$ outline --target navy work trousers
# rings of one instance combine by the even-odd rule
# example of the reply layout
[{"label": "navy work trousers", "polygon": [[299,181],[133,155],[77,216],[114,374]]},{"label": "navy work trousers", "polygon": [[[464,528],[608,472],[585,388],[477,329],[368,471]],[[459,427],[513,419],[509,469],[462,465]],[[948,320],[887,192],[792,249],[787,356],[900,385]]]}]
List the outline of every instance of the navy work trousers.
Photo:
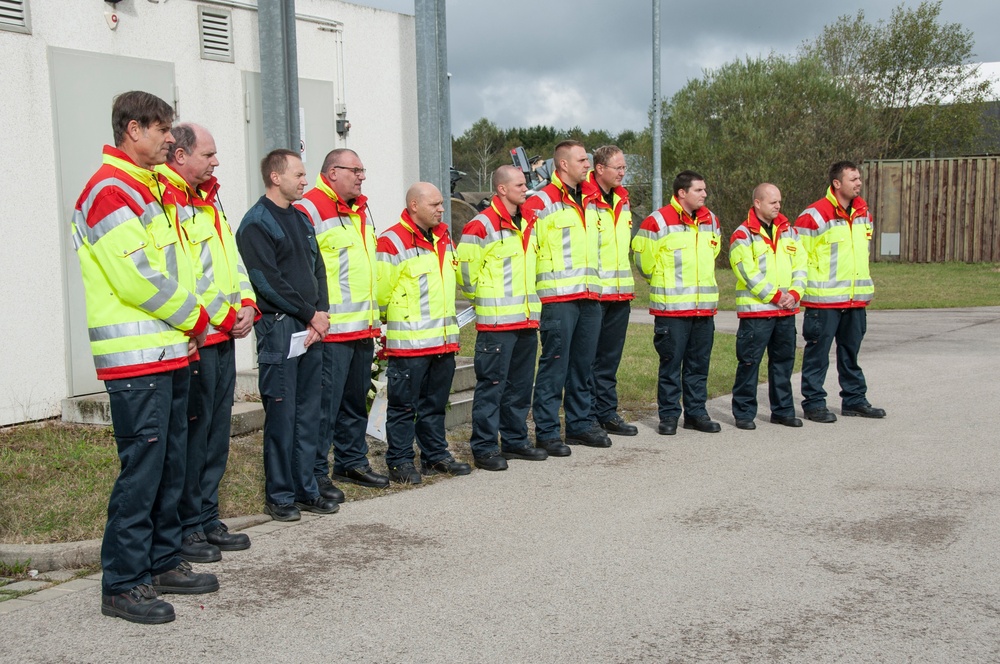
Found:
[{"label": "navy work trousers", "polygon": [[654,325],[654,346],[659,356],[658,389],[658,414],[661,421],[668,417],[680,417],[682,398],[684,416],[691,418],[706,417],[707,382],[712,348],[714,344],[714,316],[657,316]]},{"label": "navy work trousers", "polygon": [[187,437],[187,407],[190,371],[185,367],[170,372],[106,381],[121,471],[111,491],[101,553],[103,571],[102,588],[104,594],[120,594],[140,584],[150,584],[152,576],[174,569],[180,564],[181,524],[178,515],[178,502],[184,487]]},{"label": "navy work trousers", "polygon": [[431,464],[449,457],[445,435],[445,413],[455,370],[455,353],[446,353],[413,357],[390,357],[386,371],[387,387],[387,407],[386,424],[387,444],[386,461],[390,469],[404,463],[412,463],[414,459],[413,443],[415,438],[424,463]]},{"label": "navy work trousers", "polygon": [[235,341],[228,340],[199,349],[200,359],[190,365],[191,377],[188,407],[188,430],[186,476],[184,489],[178,508],[184,537],[200,532],[209,532],[220,526],[218,490],[228,461],[235,382]]},{"label": "navy work trousers", "polygon": [[869,404],[866,398],[867,387],[865,377],[858,363],[859,350],[866,331],[866,308],[840,308],[836,309],[806,308],[803,320],[803,336],[806,343],[803,358],[801,390],[803,399],[803,409],[809,411],[827,407],[824,385],[829,365],[829,354],[832,343],[836,340],[836,362],[843,406],[850,407]]},{"label": "navy work trousers", "polygon": [[593,423],[602,423],[610,421],[616,415],[618,407],[617,382],[617,373],[621,360],[629,322],[630,301],[605,301],[600,303],[602,313],[601,326],[593,368],[592,419]]},{"label": "navy work trousers", "polygon": [[757,392],[760,364],[766,349],[768,357],[768,386],[771,414],[785,418],[791,418],[795,416],[791,379],[795,356],[795,345],[796,333],[794,315],[785,316],[751,317],[740,318],[736,341],[737,368],[732,396],[732,413],[737,420],[753,420],[757,412]]},{"label": "navy work trousers", "polygon": [[254,325],[257,341],[259,371],[258,382],[265,413],[263,444],[266,501],[278,505],[286,505],[298,500],[312,500],[320,494],[313,470],[319,444],[319,426],[321,418],[322,374],[322,343],[312,344],[304,354],[288,359],[291,334],[307,329],[301,321],[283,314],[265,314]]},{"label": "navy work trousers", "polygon": [[591,417],[591,375],[601,327],[601,305],[597,300],[581,300],[542,304],[540,331],[542,350],[539,362],[532,405],[532,411],[536,429],[536,441],[545,442],[560,439],[559,408],[563,405],[567,435],[575,435],[593,428]]},{"label": "navy work trousers", "polygon": [[347,470],[368,466],[366,433],[368,417],[367,408],[367,395],[371,387],[371,374],[374,355],[374,341],[370,337],[346,342],[323,342],[322,395],[322,420],[320,424],[320,443],[314,469],[315,476],[319,478],[330,475],[329,452],[332,444],[334,450],[334,472],[341,475]]},{"label": "navy work trousers", "polygon": [[474,364],[477,382],[473,399],[471,449],[475,457],[484,457],[500,451],[497,443],[498,435],[503,451],[529,446],[526,421],[530,409],[537,348],[537,330],[532,328],[506,331],[479,331],[476,338]]}]

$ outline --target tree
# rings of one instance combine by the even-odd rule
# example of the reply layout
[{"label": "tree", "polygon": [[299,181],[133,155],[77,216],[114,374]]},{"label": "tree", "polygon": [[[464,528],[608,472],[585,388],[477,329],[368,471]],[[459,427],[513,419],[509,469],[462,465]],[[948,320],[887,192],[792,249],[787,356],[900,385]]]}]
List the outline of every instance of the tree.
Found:
[{"label": "tree", "polygon": [[867,158],[898,158],[934,156],[942,151],[958,153],[979,141],[982,129],[981,116],[992,83],[980,76],[979,65],[968,64],[973,56],[974,34],[957,23],[940,23],[941,1],[924,0],[915,9],[900,5],[894,9],[888,22],[868,23],[862,9],[855,17],[842,16],[813,41],[804,43],[800,51],[804,57],[814,57],[824,64],[837,83],[867,101],[872,121],[879,126],[879,135],[874,144],[863,147]]},{"label": "tree", "polygon": [[709,192],[708,206],[719,215],[726,236],[743,221],[750,206],[752,189],[761,182],[772,182],[782,190],[785,209],[792,218],[825,187],[825,172],[830,163],[839,159],[864,157],[857,145],[874,139],[874,129],[866,123],[863,103],[846,88],[834,85],[828,71],[816,58],[793,59],[774,55],[730,63],[691,82],[671,98],[666,108],[664,138],[666,149],[664,198],[668,198],[673,173],[688,168],[706,176]]},{"label": "tree", "polygon": [[504,153],[505,133],[487,118],[480,118],[469,129],[453,142],[453,154],[455,167],[470,174],[472,183],[476,187],[475,191],[489,191],[491,187],[491,178],[493,170],[503,163]]}]

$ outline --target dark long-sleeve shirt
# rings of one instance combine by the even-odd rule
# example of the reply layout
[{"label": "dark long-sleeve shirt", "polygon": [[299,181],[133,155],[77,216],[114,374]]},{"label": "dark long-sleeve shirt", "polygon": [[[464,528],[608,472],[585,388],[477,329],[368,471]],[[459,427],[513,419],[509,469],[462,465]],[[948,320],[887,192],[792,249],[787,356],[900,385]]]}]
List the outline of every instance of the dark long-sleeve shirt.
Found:
[{"label": "dark long-sleeve shirt", "polygon": [[288,314],[308,324],[317,311],[329,311],[325,266],[315,238],[313,227],[305,216],[292,206],[282,209],[264,196],[259,201],[246,213],[236,233],[236,241],[250,280],[256,294],[258,307],[262,314],[275,313]]}]

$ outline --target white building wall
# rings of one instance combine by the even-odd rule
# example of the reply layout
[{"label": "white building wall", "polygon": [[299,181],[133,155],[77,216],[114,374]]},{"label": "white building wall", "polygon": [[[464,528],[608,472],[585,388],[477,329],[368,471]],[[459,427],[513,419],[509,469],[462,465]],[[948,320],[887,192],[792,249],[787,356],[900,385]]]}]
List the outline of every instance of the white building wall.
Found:
[{"label": "white building wall", "polygon": [[[257,162],[263,155],[247,155],[242,71],[260,71],[256,11],[232,7],[235,64],[201,60],[198,45],[197,2],[189,0],[155,3],[126,0],[118,4],[119,28],[110,31],[103,15],[108,5],[98,2],[66,2],[62,0],[29,0],[32,35],[0,31],[0,163],[0,180],[6,184],[0,200],[0,279],[5,311],[0,317],[0,336],[6,344],[0,380],[0,425],[59,415],[61,400],[70,395],[66,367],[66,310],[62,251],[69,234],[58,200],[56,155],[47,51],[48,46],[172,62],[179,95],[179,120],[199,122],[211,130],[216,140],[221,164],[216,173],[222,184],[220,196],[234,227],[252,202],[248,200],[247,161]],[[370,173],[365,187],[379,229],[389,225],[402,208],[405,188],[417,179],[418,169],[413,17],[327,0],[298,0],[296,11],[342,22],[346,102],[352,129],[342,144],[359,151]],[[336,34],[301,20],[297,22],[299,77],[336,82]],[[238,369],[252,368],[251,342],[239,343]],[[107,123],[94,129],[110,144],[110,104]],[[311,163],[319,161],[311,153],[335,147],[309,146]],[[94,154],[93,168],[99,167],[100,154]]]}]

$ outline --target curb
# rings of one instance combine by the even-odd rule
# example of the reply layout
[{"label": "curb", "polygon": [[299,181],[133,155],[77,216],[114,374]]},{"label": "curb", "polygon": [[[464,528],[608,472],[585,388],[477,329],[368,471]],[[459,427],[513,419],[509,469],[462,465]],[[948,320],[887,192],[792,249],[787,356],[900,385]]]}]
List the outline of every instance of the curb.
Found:
[{"label": "curb", "polygon": [[[0,563],[11,566],[30,561],[31,568],[43,572],[65,569],[75,569],[100,564],[101,538],[83,541],[62,543],[18,545],[14,544],[0,544]],[[270,521],[271,517],[264,514],[256,514],[225,520],[232,531],[238,531]]]}]

